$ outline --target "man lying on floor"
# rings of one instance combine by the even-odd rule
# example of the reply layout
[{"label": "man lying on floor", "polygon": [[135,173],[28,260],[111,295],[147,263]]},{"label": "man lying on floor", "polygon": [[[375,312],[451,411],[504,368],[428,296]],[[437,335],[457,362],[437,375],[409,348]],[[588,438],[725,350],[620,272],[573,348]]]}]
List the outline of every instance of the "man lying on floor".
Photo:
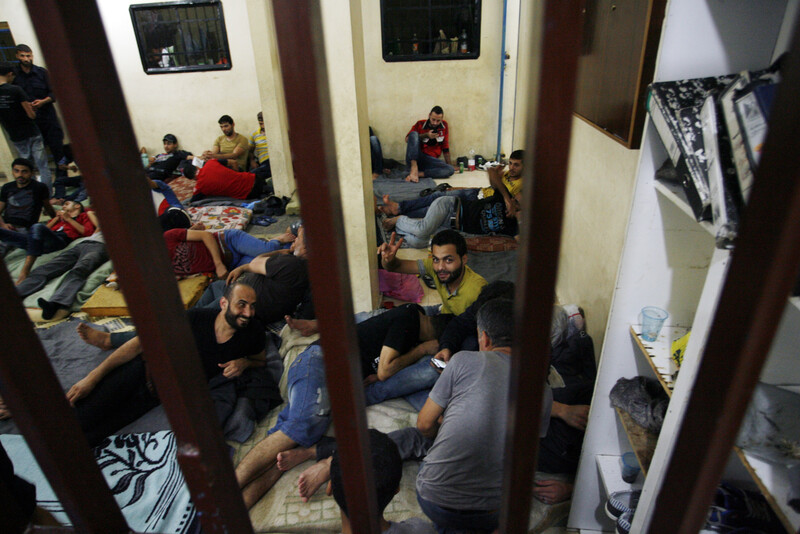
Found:
[{"label": "man lying on floor", "polygon": [[[103,439],[139,418],[160,403],[149,379],[139,338],[134,337],[123,344],[85,377],[72,386],[67,393],[67,398],[74,407],[80,424],[91,446],[99,444]],[[235,281],[220,300],[220,310],[190,309],[187,314],[205,376],[208,381],[221,373],[228,378],[237,377],[250,368],[264,366],[266,337],[264,327],[254,316],[256,294],[252,287]],[[97,346],[111,347],[111,337],[97,336],[83,327],[78,329],[84,339]]]}]

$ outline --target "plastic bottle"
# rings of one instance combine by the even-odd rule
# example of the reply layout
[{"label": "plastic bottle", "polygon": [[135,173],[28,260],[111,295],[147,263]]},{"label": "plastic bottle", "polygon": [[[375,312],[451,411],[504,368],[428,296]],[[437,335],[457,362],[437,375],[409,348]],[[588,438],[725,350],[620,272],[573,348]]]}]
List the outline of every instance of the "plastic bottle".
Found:
[{"label": "plastic bottle", "polygon": [[414,33],[412,37],[412,54],[416,55],[419,54],[419,43],[418,38],[416,33]]},{"label": "plastic bottle", "polygon": [[476,163],[475,158],[476,153],[474,149],[470,149],[468,153],[468,167],[469,171],[474,171]]},{"label": "plastic bottle", "polygon": [[147,168],[149,165],[149,157],[146,151],[145,147],[142,147],[140,151],[140,155],[142,163],[144,168]]},{"label": "plastic bottle", "polygon": [[468,53],[467,37],[467,33],[465,28],[461,33],[460,42],[460,47],[459,49],[460,53]]}]

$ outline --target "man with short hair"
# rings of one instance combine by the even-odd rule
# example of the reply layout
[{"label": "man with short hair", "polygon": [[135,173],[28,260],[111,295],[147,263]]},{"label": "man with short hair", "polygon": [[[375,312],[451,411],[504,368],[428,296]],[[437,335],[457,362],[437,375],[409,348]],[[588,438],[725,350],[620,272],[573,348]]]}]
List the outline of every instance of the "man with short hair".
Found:
[{"label": "man with short hair", "polygon": [[49,202],[49,193],[46,185],[32,179],[33,175],[33,165],[28,159],[18,158],[12,162],[12,173],[15,181],[4,184],[0,190],[0,228],[7,230],[25,231],[38,221],[43,211],[51,217],[55,217],[55,212]]},{"label": "man with short hair", "polygon": [[[437,105],[432,108],[427,119],[417,121],[411,128],[406,137],[406,164],[410,167],[410,171],[405,180],[411,182],[418,182],[420,177],[443,178],[450,176],[454,173],[454,168],[451,163],[449,148],[449,130],[447,122],[443,118],[443,109]],[[439,159],[440,154],[444,156],[444,162]]]},{"label": "man with short hair", "polygon": [[383,225],[386,230],[395,230],[402,235],[411,247],[424,248],[432,234],[443,228],[450,228],[472,234],[518,236],[521,195],[507,200],[500,191],[507,192],[499,179],[500,170],[496,167],[489,170],[491,182],[497,184],[494,196],[473,201],[461,201],[458,197],[446,196],[436,198],[431,204],[423,218],[411,218],[405,215],[384,219]]},{"label": "man with short hair", "polygon": [[265,128],[263,118],[263,112],[260,111],[257,115],[257,120],[260,128],[251,133],[249,141],[249,149],[252,154],[250,169],[256,174],[262,175],[266,179],[271,177],[271,167],[269,159],[269,150],[268,143],[265,132]]},{"label": "man with short hair", "polygon": [[15,77],[13,64],[9,62],[0,62],[0,121],[21,158],[29,160],[33,158],[39,171],[42,183],[47,187],[48,196],[52,185],[50,171],[44,146],[44,141],[39,129],[35,123],[36,113],[25,91],[12,83]]},{"label": "man with short hair", "polygon": [[56,100],[49,79],[47,69],[33,64],[33,53],[29,46],[19,43],[16,48],[16,57],[19,63],[15,71],[14,84],[21,87],[25,91],[36,114],[35,122],[41,132],[45,145],[49,148],[57,167],[56,175],[66,177],[67,175],[66,169],[59,170],[59,165],[68,164],[63,145],[64,134],[58,118],[54,104]]},{"label": "man with short hair", "polygon": [[432,277],[437,291],[442,299],[441,313],[448,313],[458,315],[464,312],[468,306],[476,300],[486,282],[484,278],[467,266],[467,247],[464,237],[454,230],[442,230],[435,235],[431,242],[431,256],[423,260],[400,260],[395,257],[403,242],[403,238],[397,240],[394,232],[388,243],[383,243],[379,248],[383,268],[389,271]]},{"label": "man with short hair", "polygon": [[[501,194],[506,204],[507,212],[513,215],[517,209],[512,199],[522,192],[522,177],[524,154],[524,150],[515,150],[509,157],[508,168],[501,176],[489,166],[489,176],[490,186],[483,188],[452,189],[445,191],[436,191],[421,197],[396,202],[392,202],[388,194],[383,196],[383,205],[378,209],[388,216],[404,215],[411,218],[423,218],[433,201],[442,196],[452,196],[460,198],[462,202],[472,202],[491,197],[497,192]],[[504,187],[499,187],[501,182]]]},{"label": "man with short hair", "polygon": [[164,152],[155,156],[149,157],[149,165],[146,172],[149,178],[156,180],[168,180],[173,177],[181,162],[192,159],[192,155],[186,151],[178,149],[178,142],[175,135],[169,133],[164,136],[163,141]]},{"label": "man with short hair", "polygon": [[227,115],[223,115],[218,121],[221,130],[223,135],[219,136],[215,141],[212,150],[203,151],[202,159],[207,160],[212,159],[223,160],[223,163],[228,164],[238,171],[243,171],[247,169],[247,163],[249,152],[249,142],[247,138],[240,134],[236,133],[234,122],[231,116]]},{"label": "man with short hair", "polygon": [[[160,403],[149,382],[145,361],[141,358],[142,346],[137,336],[123,344],[85,377],[73,385],[66,394],[69,402],[75,407],[77,416],[91,446],[96,445],[104,438],[137,419]],[[230,285],[220,301],[220,311],[201,309],[189,309],[187,314],[205,377],[209,381],[220,373],[227,378],[237,377],[249,368],[265,366],[266,337],[264,327],[254,316],[256,294],[252,287],[238,282]]]}]

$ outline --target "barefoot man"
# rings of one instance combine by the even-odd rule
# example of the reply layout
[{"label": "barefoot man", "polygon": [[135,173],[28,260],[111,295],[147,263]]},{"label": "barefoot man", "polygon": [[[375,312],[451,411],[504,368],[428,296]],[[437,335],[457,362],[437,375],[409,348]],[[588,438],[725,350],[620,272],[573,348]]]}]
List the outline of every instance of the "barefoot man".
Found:
[{"label": "barefoot man", "polygon": [[[447,123],[443,118],[443,109],[437,105],[432,108],[427,120],[419,120],[412,127],[406,137],[406,164],[410,167],[410,171],[405,180],[411,182],[418,182],[420,177],[439,178],[445,178],[451,176],[454,172],[454,168],[451,163],[449,148],[449,128]],[[444,161],[439,159],[440,154],[444,156]]]}]

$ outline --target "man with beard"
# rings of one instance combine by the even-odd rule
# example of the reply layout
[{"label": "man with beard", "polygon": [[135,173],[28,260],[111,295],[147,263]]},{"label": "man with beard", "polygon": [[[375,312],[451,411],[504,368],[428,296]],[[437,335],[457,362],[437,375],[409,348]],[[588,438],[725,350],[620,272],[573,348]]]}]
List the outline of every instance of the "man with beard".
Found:
[{"label": "man with beard", "polygon": [[411,274],[427,275],[433,278],[436,289],[442,300],[441,312],[456,315],[463,313],[469,305],[475,301],[486,283],[485,279],[467,266],[467,246],[464,237],[456,231],[448,229],[438,232],[431,241],[431,256],[423,260],[400,260],[395,257],[404,239],[397,240],[393,232],[390,241],[381,245],[379,251],[383,268],[389,271]]},{"label": "man with beard", "polygon": [[[143,360],[140,339],[136,336],[121,345],[85,377],[72,386],[67,393],[67,399],[75,408],[77,416],[90,444],[95,446],[105,438],[137,419],[159,404]],[[251,367],[261,367],[265,365],[266,336],[264,327],[255,317],[256,294],[252,287],[240,282],[233,282],[220,299],[220,311],[193,308],[187,314],[205,376],[209,381],[220,373],[227,378],[237,377]],[[85,336],[81,335],[90,344],[96,344]]]}]

